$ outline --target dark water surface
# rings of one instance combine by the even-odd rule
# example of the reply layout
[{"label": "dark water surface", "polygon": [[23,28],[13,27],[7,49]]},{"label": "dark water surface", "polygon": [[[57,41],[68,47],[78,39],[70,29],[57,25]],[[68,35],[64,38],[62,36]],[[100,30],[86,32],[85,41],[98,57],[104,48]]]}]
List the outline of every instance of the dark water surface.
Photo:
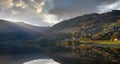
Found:
[{"label": "dark water surface", "polygon": [[45,55],[44,54],[42,50],[35,49],[29,48],[15,47],[10,47],[4,46],[6,47],[0,47],[0,64],[57,64],[55,63],[59,64],[53,60],[49,57]]}]

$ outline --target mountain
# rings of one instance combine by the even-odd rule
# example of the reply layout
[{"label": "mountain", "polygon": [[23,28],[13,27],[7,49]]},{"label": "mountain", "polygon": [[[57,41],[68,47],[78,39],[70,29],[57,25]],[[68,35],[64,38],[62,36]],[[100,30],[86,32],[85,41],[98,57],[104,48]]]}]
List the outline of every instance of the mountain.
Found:
[{"label": "mountain", "polygon": [[38,35],[40,35],[41,32],[46,30],[49,28],[47,27],[43,27],[33,26],[28,24],[22,23],[15,23],[0,19],[0,42],[6,42],[20,40],[26,40],[34,37]]},{"label": "mountain", "polygon": [[73,35],[73,34],[80,37],[85,37],[93,39],[102,39],[100,38],[106,39],[110,39],[110,35],[111,36],[115,33],[117,33],[117,36],[120,37],[118,34],[120,34],[118,30],[120,29],[120,10],[113,10],[113,11],[100,14],[96,13],[83,15],[84,16],[80,16],[67,20],[63,21],[57,24],[50,28],[50,30],[56,33],[61,34],[59,33],[66,34]]}]

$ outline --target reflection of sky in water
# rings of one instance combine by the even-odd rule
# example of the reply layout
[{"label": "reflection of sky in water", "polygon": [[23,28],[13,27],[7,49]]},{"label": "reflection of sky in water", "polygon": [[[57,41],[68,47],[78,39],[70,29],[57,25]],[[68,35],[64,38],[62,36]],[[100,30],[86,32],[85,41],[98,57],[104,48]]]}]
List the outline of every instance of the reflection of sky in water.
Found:
[{"label": "reflection of sky in water", "polygon": [[39,59],[37,60],[29,61],[22,64],[61,64],[51,59]]}]

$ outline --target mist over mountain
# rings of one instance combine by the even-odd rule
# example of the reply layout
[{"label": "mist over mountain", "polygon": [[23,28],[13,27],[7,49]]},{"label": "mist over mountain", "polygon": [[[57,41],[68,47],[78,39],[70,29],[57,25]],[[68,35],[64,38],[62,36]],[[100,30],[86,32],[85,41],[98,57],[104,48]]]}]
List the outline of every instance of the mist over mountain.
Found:
[{"label": "mist over mountain", "polygon": [[31,30],[39,33],[44,31],[50,28],[50,26],[36,26],[32,25],[22,22],[16,22],[15,24],[19,25],[23,27]]},{"label": "mist over mountain", "polygon": [[21,23],[17,22],[19,23],[10,22],[5,20],[0,19],[0,42],[14,41],[17,40],[24,40],[32,38],[38,35],[40,35],[41,32],[48,29],[48,27],[44,27],[34,26],[27,24],[19,22]]}]

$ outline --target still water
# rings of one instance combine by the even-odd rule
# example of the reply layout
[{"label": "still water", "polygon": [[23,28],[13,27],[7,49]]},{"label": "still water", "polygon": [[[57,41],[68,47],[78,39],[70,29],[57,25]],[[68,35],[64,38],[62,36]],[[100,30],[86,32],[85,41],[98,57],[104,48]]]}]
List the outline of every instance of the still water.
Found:
[{"label": "still water", "polygon": [[53,61],[55,60],[49,59],[37,59],[39,60],[34,60],[23,63],[24,64],[60,64],[60,63]]},{"label": "still water", "polygon": [[23,55],[0,55],[0,64],[61,64],[48,57],[41,54],[27,54]]}]

